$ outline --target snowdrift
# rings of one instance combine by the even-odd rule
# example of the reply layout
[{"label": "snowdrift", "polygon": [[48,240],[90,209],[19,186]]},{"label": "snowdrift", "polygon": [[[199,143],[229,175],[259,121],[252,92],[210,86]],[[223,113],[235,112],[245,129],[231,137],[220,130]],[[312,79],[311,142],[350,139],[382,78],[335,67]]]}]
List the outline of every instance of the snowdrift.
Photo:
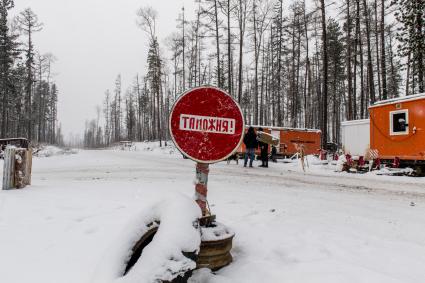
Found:
[{"label": "snowdrift", "polygon": [[[127,228],[123,231],[118,239],[111,243],[111,246],[105,254],[104,261],[100,263],[92,282],[97,283],[146,283],[166,281],[170,281],[196,268],[196,262],[182,254],[185,253],[198,253],[201,241],[200,231],[197,224],[197,220],[201,215],[200,209],[195,202],[191,199],[182,195],[173,195],[173,196],[153,205],[148,209],[141,211],[133,220],[128,223]],[[155,222],[160,223],[158,230],[150,244],[144,248],[143,252],[138,260],[125,276],[123,276],[127,264],[132,254],[132,249],[142,236],[150,229],[150,225]]]},{"label": "snowdrift", "polygon": [[49,157],[53,156],[64,155],[76,154],[79,152],[75,149],[71,149],[67,148],[67,149],[60,148],[56,146],[51,145],[47,145],[45,146],[41,146],[41,148],[39,149],[34,150],[34,156],[41,157]]}]

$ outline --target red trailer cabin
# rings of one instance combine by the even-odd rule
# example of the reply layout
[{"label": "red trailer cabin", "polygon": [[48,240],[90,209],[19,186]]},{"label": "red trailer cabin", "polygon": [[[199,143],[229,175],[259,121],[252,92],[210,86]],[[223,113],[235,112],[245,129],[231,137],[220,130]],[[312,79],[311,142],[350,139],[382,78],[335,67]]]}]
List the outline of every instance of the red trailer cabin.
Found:
[{"label": "red trailer cabin", "polygon": [[370,148],[377,151],[381,160],[392,160],[399,159],[402,164],[411,164],[416,165],[420,168],[425,165],[425,94],[418,94],[399,98],[382,101],[376,103],[369,108],[370,114]]},{"label": "red trailer cabin", "polygon": [[[321,147],[321,131],[313,129],[306,129],[290,128],[282,127],[260,126],[253,126],[257,132],[259,128],[263,128],[263,131],[270,134],[275,137],[280,138],[280,144],[277,148],[277,157],[288,157],[293,155],[297,153],[299,145],[304,145],[304,151],[306,155],[319,154]],[[238,151],[241,154],[245,152],[245,145],[242,143]],[[260,151],[256,150],[256,155],[260,155]],[[269,147],[269,154],[271,151],[271,147]],[[246,131],[249,127],[248,125]]]}]

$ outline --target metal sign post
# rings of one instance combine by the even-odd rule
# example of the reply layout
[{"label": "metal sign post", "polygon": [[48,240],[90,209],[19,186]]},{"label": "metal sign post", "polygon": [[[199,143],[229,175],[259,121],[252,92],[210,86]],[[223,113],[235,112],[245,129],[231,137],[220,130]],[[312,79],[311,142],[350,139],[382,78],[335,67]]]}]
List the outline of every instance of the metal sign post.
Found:
[{"label": "metal sign post", "polygon": [[205,86],[193,89],[183,94],[175,103],[170,114],[169,127],[171,136],[175,145],[185,157],[189,158],[196,162],[195,200],[201,209],[202,217],[199,221],[201,228],[201,233],[217,235],[217,239],[202,239],[197,264],[198,268],[207,267],[212,270],[216,270],[231,263],[232,259],[230,252],[234,233],[221,224],[215,221],[215,215],[211,215],[207,199],[207,189],[209,169],[209,165],[226,159],[236,152],[242,141],[245,127],[242,112],[238,104],[224,91],[214,87]]},{"label": "metal sign post", "polygon": [[197,264],[198,268],[206,267],[212,270],[216,270],[231,263],[232,259],[231,251],[234,233],[223,225],[215,221],[215,215],[211,215],[207,201],[209,164],[215,163],[227,159],[236,151],[242,142],[245,126],[242,112],[238,104],[225,92],[215,87],[200,87],[188,91],[181,96],[173,106],[170,116],[170,133],[175,145],[183,155],[196,162],[195,200],[202,211],[202,217],[199,221],[201,228],[201,234],[217,235],[217,239],[202,238]]},{"label": "metal sign post", "polygon": [[176,146],[182,153],[182,154],[196,162],[196,186],[195,199],[201,209],[204,216],[209,216],[209,211],[207,207],[207,187],[209,168],[209,164],[215,163],[226,159],[236,151],[242,141],[245,126],[242,112],[239,106],[227,93],[220,89],[206,86],[193,89],[180,96],[173,106],[170,116],[169,125],[171,136]]},{"label": "metal sign post", "polygon": [[210,212],[207,206],[207,188],[209,169],[209,164],[200,163],[196,163],[196,176],[195,195],[195,199],[202,211],[203,216],[207,216],[211,213]]}]

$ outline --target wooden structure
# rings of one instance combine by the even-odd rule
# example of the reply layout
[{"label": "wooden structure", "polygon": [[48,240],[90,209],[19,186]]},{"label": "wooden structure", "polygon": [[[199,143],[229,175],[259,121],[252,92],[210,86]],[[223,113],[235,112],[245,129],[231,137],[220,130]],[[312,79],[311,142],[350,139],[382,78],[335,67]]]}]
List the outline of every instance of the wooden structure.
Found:
[{"label": "wooden structure", "polygon": [[424,169],[425,165],[425,93],[416,95],[387,100],[378,102],[369,108],[370,114],[370,148],[377,152],[381,161],[392,161],[399,159],[401,165],[410,165]]},{"label": "wooden structure", "polygon": [[20,189],[26,186],[31,184],[32,160],[32,149],[18,148],[5,148],[4,158],[3,181],[2,190],[16,189]]},{"label": "wooden structure", "polygon": [[[313,129],[303,129],[282,127],[260,126],[253,126],[256,131],[260,128],[262,128],[264,132],[269,134],[279,139],[280,141],[279,146],[276,147],[277,153],[276,157],[281,158],[293,156],[293,155],[298,153],[300,146],[303,146],[304,151],[305,155],[310,155],[319,154],[321,149],[321,131]],[[245,151],[245,145],[242,143],[237,152],[242,155]],[[260,151],[258,148],[255,153],[256,155],[260,155]],[[269,153],[271,153],[271,147],[269,147]],[[246,130],[250,127],[247,125]]]}]

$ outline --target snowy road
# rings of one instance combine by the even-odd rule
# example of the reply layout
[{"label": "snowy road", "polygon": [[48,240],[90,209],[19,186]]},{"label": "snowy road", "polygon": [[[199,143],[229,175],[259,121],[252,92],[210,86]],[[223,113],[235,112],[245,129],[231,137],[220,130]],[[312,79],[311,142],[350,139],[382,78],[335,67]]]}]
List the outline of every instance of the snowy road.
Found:
[{"label": "snowy road", "polygon": [[[191,282],[262,282],[318,283],[323,282],[380,282],[421,283],[425,280],[425,179],[421,179],[340,174],[312,168],[306,175],[293,165],[271,164],[269,169],[256,168],[246,169],[239,165],[223,163],[211,166],[209,186],[209,202],[219,221],[231,227],[236,233],[233,252],[235,263],[214,274],[205,270],[197,271]],[[194,163],[166,150],[130,152],[109,151],[82,151],[76,155],[35,158],[32,187],[19,191],[0,191],[0,282],[15,283],[90,283],[95,273],[102,272],[102,258],[111,245],[120,245],[114,241],[124,230],[129,220],[140,211],[166,196],[181,193],[189,196],[193,195]]]}]

